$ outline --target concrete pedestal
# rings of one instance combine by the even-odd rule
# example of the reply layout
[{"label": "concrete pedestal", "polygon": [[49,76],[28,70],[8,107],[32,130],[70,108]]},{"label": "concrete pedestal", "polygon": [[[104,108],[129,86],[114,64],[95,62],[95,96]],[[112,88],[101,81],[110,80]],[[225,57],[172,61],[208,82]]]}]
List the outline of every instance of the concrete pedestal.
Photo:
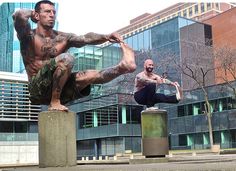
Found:
[{"label": "concrete pedestal", "polygon": [[149,157],[165,157],[169,152],[168,134],[167,131],[167,114],[166,110],[162,110],[158,109],[160,110],[146,110],[142,111],[141,116],[142,137],[142,154],[148,158]]},{"label": "concrete pedestal", "polygon": [[76,165],[76,114],[72,112],[50,111],[46,111],[39,114],[39,123],[38,121],[39,127],[39,167],[59,167],[72,166]]}]

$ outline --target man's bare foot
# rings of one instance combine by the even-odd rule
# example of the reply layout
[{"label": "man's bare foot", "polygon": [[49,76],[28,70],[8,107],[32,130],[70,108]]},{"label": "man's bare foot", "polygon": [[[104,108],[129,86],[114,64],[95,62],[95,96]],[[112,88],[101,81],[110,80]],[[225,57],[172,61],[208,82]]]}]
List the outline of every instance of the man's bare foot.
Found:
[{"label": "man's bare foot", "polygon": [[124,42],[120,42],[120,44],[123,54],[123,56],[120,63],[119,64],[124,73],[130,73],[135,71],[136,67],[134,53],[132,49],[125,43]]},{"label": "man's bare foot", "polygon": [[69,110],[66,106],[59,104],[50,104],[48,108],[49,111],[56,111],[54,110],[59,111],[64,111],[68,112]]},{"label": "man's bare foot", "polygon": [[182,89],[178,83],[178,82],[173,83],[175,84],[176,89],[177,93],[176,91],[176,97],[178,101],[182,100],[183,98],[183,93]]}]

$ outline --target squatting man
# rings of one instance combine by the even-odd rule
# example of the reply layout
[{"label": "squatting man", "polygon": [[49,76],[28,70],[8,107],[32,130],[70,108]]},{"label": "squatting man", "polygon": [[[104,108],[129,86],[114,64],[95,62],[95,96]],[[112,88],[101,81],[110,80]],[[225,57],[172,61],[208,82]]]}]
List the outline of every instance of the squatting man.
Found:
[{"label": "squatting man", "polygon": [[[133,72],[136,68],[133,50],[124,43],[120,35],[113,33],[109,35],[105,35],[93,33],[88,33],[84,35],[80,36],[70,33],[66,33],[54,30],[53,29],[56,17],[56,13],[54,3],[44,0],[36,3],[34,10],[26,9],[20,9],[13,14],[14,26],[20,43],[21,53],[23,57],[23,60],[29,81],[29,85],[30,99],[33,104],[42,104],[49,105],[49,110],[69,111],[65,105],[66,103],[90,94],[90,88],[91,84],[102,84],[110,81],[123,74]],[[75,47],[79,48],[85,45],[91,44],[92,45],[100,44],[107,41],[114,43],[119,43],[121,47],[123,56],[120,62],[115,66],[98,71],[94,70],[88,70],[72,73],[72,69],[74,62],[74,57],[66,51],[71,47]],[[36,30],[31,28],[29,22],[30,19],[37,24]]]},{"label": "squatting man", "polygon": [[[146,59],[144,63],[144,70],[136,75],[135,80],[134,93],[134,97],[135,101],[139,104],[146,105],[148,110],[149,109],[157,109],[153,106],[157,103],[178,103],[182,98],[182,91],[178,83],[179,82],[173,82],[154,73],[153,74],[154,65],[154,61],[150,59]],[[156,93],[156,89],[157,85],[162,84],[164,84],[162,83],[171,85],[176,87],[176,94],[174,95],[167,95],[159,93]]]}]

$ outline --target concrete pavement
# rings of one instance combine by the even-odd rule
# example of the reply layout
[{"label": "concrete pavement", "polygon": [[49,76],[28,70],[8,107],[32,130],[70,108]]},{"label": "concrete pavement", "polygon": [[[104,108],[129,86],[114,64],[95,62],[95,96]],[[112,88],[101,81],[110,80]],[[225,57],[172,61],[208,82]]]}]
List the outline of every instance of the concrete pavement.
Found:
[{"label": "concrete pavement", "polygon": [[150,171],[208,171],[236,171],[236,154],[224,155],[218,155],[220,154],[214,155],[210,154],[206,155],[189,156],[181,155],[159,159],[157,158],[151,158],[129,159],[113,161],[107,162],[109,161],[94,161],[92,164],[92,161],[83,162],[85,163],[78,162],[78,165],[73,167],[63,167],[65,168],[60,167],[40,168],[38,166],[20,167],[15,167],[1,168],[0,171],[104,171]]}]

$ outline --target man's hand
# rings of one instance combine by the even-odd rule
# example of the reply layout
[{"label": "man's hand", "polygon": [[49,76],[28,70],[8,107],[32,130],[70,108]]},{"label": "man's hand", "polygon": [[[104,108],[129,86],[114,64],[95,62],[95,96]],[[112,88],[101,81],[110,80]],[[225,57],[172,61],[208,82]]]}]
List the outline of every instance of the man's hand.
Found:
[{"label": "man's hand", "polygon": [[37,23],[37,19],[36,21],[35,16],[36,12],[33,10],[32,9],[31,16],[32,17],[30,17],[33,22],[36,23]]},{"label": "man's hand", "polygon": [[112,43],[118,43],[123,42],[123,38],[117,33],[113,33],[108,36],[108,41]]},{"label": "man's hand", "polygon": [[177,83],[179,82],[172,82],[172,85],[175,86],[179,87],[181,86]]}]

